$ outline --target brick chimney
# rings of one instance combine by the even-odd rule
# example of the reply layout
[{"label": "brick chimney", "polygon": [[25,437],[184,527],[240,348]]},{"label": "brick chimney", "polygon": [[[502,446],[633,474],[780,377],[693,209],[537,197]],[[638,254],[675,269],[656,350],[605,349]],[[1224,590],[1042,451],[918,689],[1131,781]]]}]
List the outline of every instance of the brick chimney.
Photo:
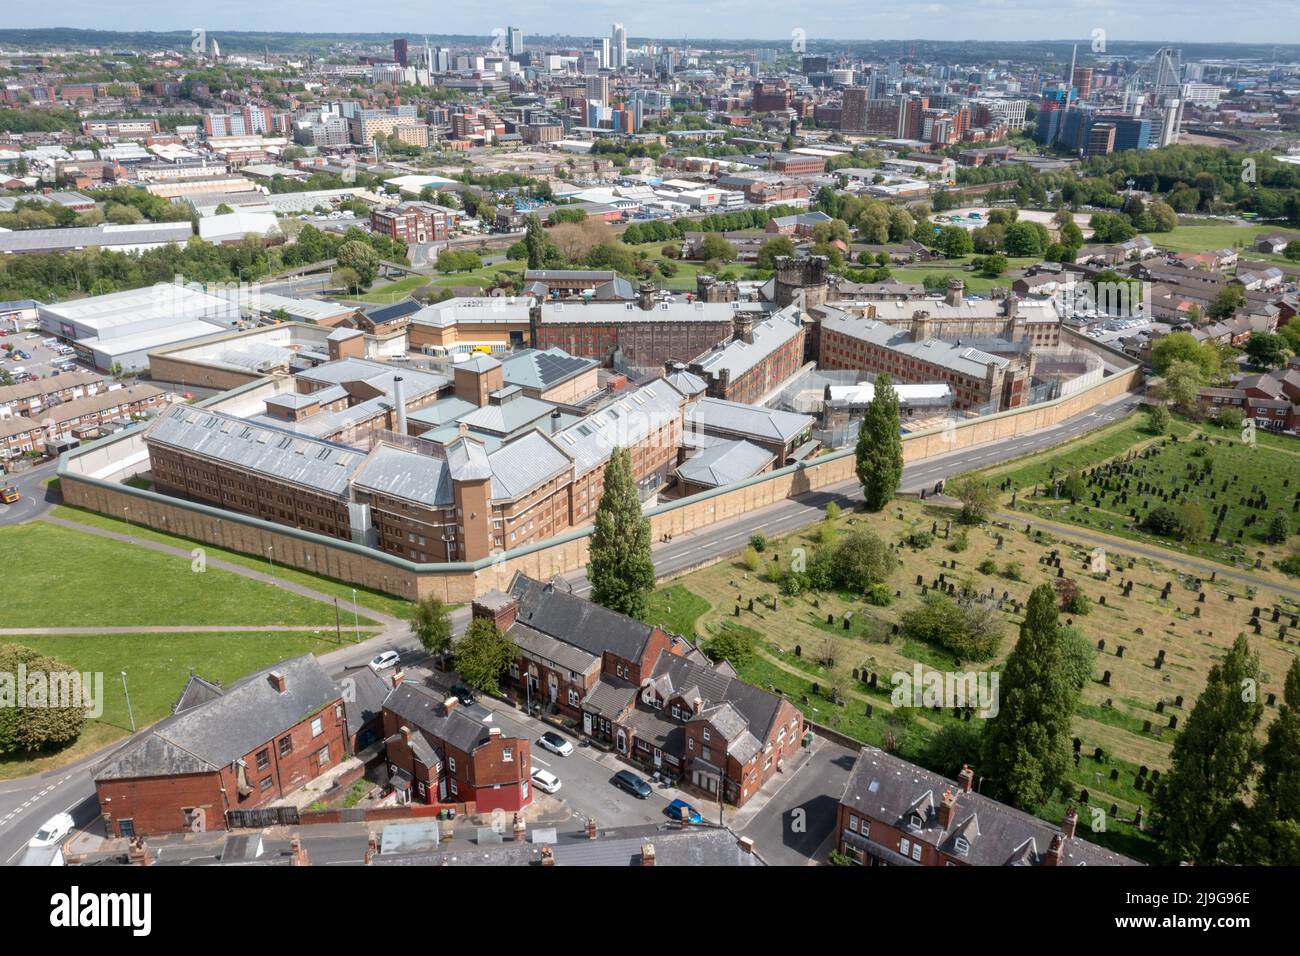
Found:
[{"label": "brick chimney", "polygon": [[938,819],[939,825],[942,830],[947,830],[951,825],[953,821],[957,799],[956,794],[950,789],[945,791],[942,796],[938,810]]},{"label": "brick chimney", "polygon": [[588,839],[593,840],[597,839],[598,835],[598,828],[596,820],[594,817],[588,817],[585,824],[585,831]]},{"label": "brick chimney", "polygon": [[754,322],[752,314],[743,311],[739,311],[735,314],[733,322],[734,330],[733,339],[750,344],[754,343]]},{"label": "brick chimney", "polygon": [[513,818],[512,831],[513,841],[519,843],[524,842],[526,837],[526,825],[521,814],[515,813]]},{"label": "brick chimney", "polygon": [[404,670],[399,667],[394,670],[391,676],[391,683],[394,688],[400,686],[404,679]]},{"label": "brick chimney", "polygon": [[1064,840],[1060,834],[1054,835],[1050,845],[1043,859],[1043,865],[1048,866],[1059,866],[1061,862],[1064,844]]},{"label": "brick chimney", "polygon": [[543,846],[541,849],[541,866],[555,866],[555,859],[553,849],[549,846]]},{"label": "brick chimney", "polygon": [[496,726],[492,726],[488,728],[489,736],[493,738],[498,738],[502,736],[502,731],[500,727]]},{"label": "brick chimney", "polygon": [[703,706],[703,701],[700,697],[693,698],[692,705],[693,713],[697,716],[701,714]]},{"label": "brick chimney", "polygon": [[646,311],[654,310],[654,295],[656,290],[654,284],[648,281],[644,281],[639,284],[637,292],[637,304],[640,309]]},{"label": "brick chimney", "polygon": [[655,849],[653,843],[643,843],[641,849],[641,866],[646,867],[651,867],[655,865]]},{"label": "brick chimney", "polygon": [[962,279],[958,278],[950,278],[947,283],[947,289],[945,297],[945,303],[950,306],[955,307],[959,307],[963,305],[964,299],[964,283]]},{"label": "brick chimney", "polygon": [[153,861],[148,847],[145,838],[141,836],[133,838],[130,842],[128,852],[128,858],[131,865],[140,866],[147,866],[152,865]]},{"label": "brick chimney", "polygon": [[967,764],[963,764],[963,768],[958,775],[957,780],[962,791],[967,793],[971,792],[974,778],[973,770]]},{"label": "brick chimney", "polygon": [[292,866],[311,866],[308,853],[303,845],[299,834],[294,834],[291,841]]},{"label": "brick chimney", "polygon": [[1076,809],[1073,805],[1069,805],[1065,812],[1062,825],[1062,831],[1066,841],[1075,838],[1078,820],[1078,814]]},{"label": "brick chimney", "polygon": [[914,342],[924,342],[932,337],[933,328],[929,311],[917,310],[913,313],[910,330]]},{"label": "brick chimney", "polygon": [[742,852],[752,855],[754,852],[754,842],[752,838],[748,837],[741,837],[739,840],[739,846]]},{"label": "brick chimney", "polygon": [[410,747],[412,739],[412,732],[409,726],[404,725],[399,728],[399,733],[405,746]]},{"label": "brick chimney", "polygon": [[373,833],[368,835],[367,847],[363,859],[364,865],[370,865],[373,857],[379,855],[379,846],[378,837]]},{"label": "brick chimney", "polygon": [[286,693],[286,679],[283,673],[278,671],[271,671],[268,676],[268,680],[272,687],[280,694]]}]

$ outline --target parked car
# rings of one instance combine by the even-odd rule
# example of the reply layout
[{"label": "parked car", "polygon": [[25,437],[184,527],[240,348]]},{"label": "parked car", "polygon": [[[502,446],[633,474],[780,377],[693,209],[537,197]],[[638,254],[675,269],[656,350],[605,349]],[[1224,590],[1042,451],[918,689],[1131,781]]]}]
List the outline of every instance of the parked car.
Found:
[{"label": "parked car", "polygon": [[623,770],[616,773],[612,779],[613,784],[617,787],[640,799],[647,799],[653,792],[649,784],[637,775],[627,770]]},{"label": "parked car", "polygon": [[681,799],[674,799],[665,809],[665,813],[670,819],[679,820],[685,820],[691,824],[702,824],[703,818],[692,805]]},{"label": "parked car", "polygon": [[31,360],[32,357],[31,354],[24,350],[18,349],[20,350],[15,350],[15,355],[19,358],[23,360]]},{"label": "parked car", "polygon": [[549,794],[553,794],[557,792],[561,789],[561,780],[553,774],[541,769],[533,767],[531,773],[531,779],[535,787],[545,793]]},{"label": "parked car", "polygon": [[552,753],[561,756],[570,756],[573,752],[574,748],[571,742],[555,732],[547,731],[538,740],[539,746]]},{"label": "parked car", "polygon": [[396,666],[400,661],[400,655],[395,651],[390,650],[381,653],[375,656],[369,663],[370,668],[377,672]]},{"label": "parked car", "polygon": [[11,504],[17,502],[21,496],[18,490],[15,486],[10,485],[0,489],[0,502],[7,504]]},{"label": "parked car", "polygon": [[70,814],[64,812],[58,814],[46,821],[28,843],[29,848],[37,848],[53,846],[61,842],[72,830],[75,824]]},{"label": "parked car", "polygon": [[458,684],[451,688],[451,695],[457,697],[464,705],[473,705],[476,701],[476,694],[467,686],[463,684]]}]

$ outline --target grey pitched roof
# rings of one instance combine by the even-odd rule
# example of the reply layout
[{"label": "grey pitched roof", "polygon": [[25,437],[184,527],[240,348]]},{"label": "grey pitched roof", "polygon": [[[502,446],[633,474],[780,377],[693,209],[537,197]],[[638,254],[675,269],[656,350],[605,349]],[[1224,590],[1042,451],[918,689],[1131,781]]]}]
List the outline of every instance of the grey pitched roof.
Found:
[{"label": "grey pitched roof", "polygon": [[[896,824],[913,839],[926,842],[953,856],[968,860],[973,865],[1040,865],[1054,838],[1062,835],[1059,827],[975,792],[964,792],[959,784],[875,748],[864,745],[860,750],[840,801],[841,805],[892,825]],[[1076,837],[1065,841],[1061,865],[1137,865],[1136,861]],[[946,828],[939,826],[937,808],[945,793],[950,791],[957,797],[951,824]],[[906,825],[913,811],[922,819],[919,831]],[[964,854],[958,851],[956,841],[960,836],[968,843]]]},{"label": "grey pitched roof", "polygon": [[573,467],[573,460],[552,440],[539,431],[534,430],[503,445],[488,456],[492,475],[491,496],[493,500],[515,499],[525,494]]},{"label": "grey pitched roof", "polygon": [[490,479],[492,475],[492,470],[487,453],[482,442],[468,437],[462,437],[446,445],[446,462],[452,479],[458,481],[472,481]]},{"label": "grey pitched roof", "polygon": [[514,354],[502,361],[504,382],[538,390],[548,389],[599,365],[595,359],[573,356],[558,347],[544,350],[527,349]]},{"label": "grey pitched roof", "polygon": [[392,688],[390,679],[376,672],[366,664],[344,668],[342,682],[351,695],[347,702],[346,714],[349,734],[354,736],[363,725],[381,716],[383,702]]},{"label": "grey pitched roof", "polygon": [[639,660],[655,628],[544,583],[519,574],[511,583],[510,592],[519,602],[517,620],[536,630],[572,644],[598,657],[608,651],[628,661]]},{"label": "grey pitched roof", "polygon": [[608,404],[557,433],[556,444],[575,460],[577,474],[581,475],[605,463],[616,447],[630,447],[681,414],[680,406],[683,396],[661,377],[636,390],[620,396]]},{"label": "grey pitched roof", "polygon": [[734,723],[737,715],[746,722],[747,730],[758,740],[766,740],[779,711],[781,697],[738,679],[726,669],[702,665],[685,656],[664,654],[656,664],[654,675],[668,678],[676,693],[682,693],[694,687],[704,703],[706,711],[727,704],[730,708],[720,712],[722,720]]},{"label": "grey pitched roof", "polygon": [[176,714],[207,702],[222,695],[222,688],[217,684],[209,681],[192,672],[189,677],[180,695],[172,708],[172,713]]},{"label": "grey pitched roof", "polygon": [[371,453],[353,477],[353,486],[359,489],[376,492],[438,508],[451,506],[454,502],[451,475],[444,459],[387,445],[379,445]]},{"label": "grey pitched roof", "polygon": [[758,474],[776,459],[772,452],[744,440],[734,440],[715,445],[690,458],[676,469],[679,477],[690,482],[711,487],[717,487],[746,479]]},{"label": "grey pitched roof", "polygon": [[599,666],[600,657],[516,621],[508,630],[508,635],[520,650],[524,653],[555,664],[562,668],[578,674],[585,674],[594,666]]},{"label": "grey pitched roof", "polygon": [[803,326],[794,307],[790,307],[754,324],[752,330],[752,341],[734,338],[704,354],[692,363],[692,369],[701,371],[707,375],[716,377],[727,371],[733,382],[802,332]]},{"label": "grey pitched roof", "polygon": [[160,414],[144,436],[146,443],[172,447],[327,494],[346,498],[350,479],[364,459],[363,453],[350,447],[297,434],[268,423],[250,421],[220,412],[183,405],[173,405]]},{"label": "grey pitched roof", "polygon": [[464,753],[471,753],[489,738],[489,727],[457,706],[444,715],[443,708],[444,696],[419,684],[404,682],[389,693],[383,704],[384,708],[392,712],[413,730],[419,729]]},{"label": "grey pitched roof", "polygon": [[813,417],[796,413],[711,398],[704,398],[686,407],[684,415],[686,430],[716,430],[768,440],[791,441],[815,422]]},{"label": "grey pitched roof", "polygon": [[[341,697],[339,689],[314,656],[308,654],[264,668],[225,689],[220,695],[164,719],[103,761],[91,772],[94,780],[165,776],[216,771],[243,757]],[[285,677],[285,692],[278,692],[267,677],[274,671]]]},{"label": "grey pitched roof", "polygon": [[1008,360],[968,346],[933,338],[915,342],[911,330],[864,318],[850,317],[834,309],[824,308],[823,331],[830,330],[882,347],[906,356],[947,368],[964,375],[983,379],[990,364],[1005,369],[1009,364]]}]

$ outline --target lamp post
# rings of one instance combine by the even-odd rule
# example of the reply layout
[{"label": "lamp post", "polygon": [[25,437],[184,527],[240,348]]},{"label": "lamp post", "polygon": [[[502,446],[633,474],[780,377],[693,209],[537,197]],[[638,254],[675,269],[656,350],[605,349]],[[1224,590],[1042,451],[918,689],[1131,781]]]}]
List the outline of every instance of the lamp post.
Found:
[{"label": "lamp post", "polygon": [[128,715],[130,720],[132,733],[136,733],[136,726],[133,715],[133,709],[131,704],[127,682],[127,674],[123,670],[120,674],[125,698],[128,710]]},{"label": "lamp post", "polygon": [[359,632],[359,619],[357,607],[356,587],[352,587],[352,594],[354,610],[354,629],[355,643],[360,643]]}]

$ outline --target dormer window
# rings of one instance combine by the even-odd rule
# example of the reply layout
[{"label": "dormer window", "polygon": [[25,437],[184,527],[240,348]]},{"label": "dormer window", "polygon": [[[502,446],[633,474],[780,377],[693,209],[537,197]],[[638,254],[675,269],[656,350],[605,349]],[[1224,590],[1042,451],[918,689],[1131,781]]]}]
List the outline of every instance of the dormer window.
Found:
[{"label": "dormer window", "polygon": [[969,855],[970,845],[968,841],[963,837],[958,836],[954,842],[956,852],[961,856],[965,857]]},{"label": "dormer window", "polygon": [[918,813],[912,813],[909,818],[908,825],[909,829],[916,831],[921,830],[924,824],[923,818]]}]

